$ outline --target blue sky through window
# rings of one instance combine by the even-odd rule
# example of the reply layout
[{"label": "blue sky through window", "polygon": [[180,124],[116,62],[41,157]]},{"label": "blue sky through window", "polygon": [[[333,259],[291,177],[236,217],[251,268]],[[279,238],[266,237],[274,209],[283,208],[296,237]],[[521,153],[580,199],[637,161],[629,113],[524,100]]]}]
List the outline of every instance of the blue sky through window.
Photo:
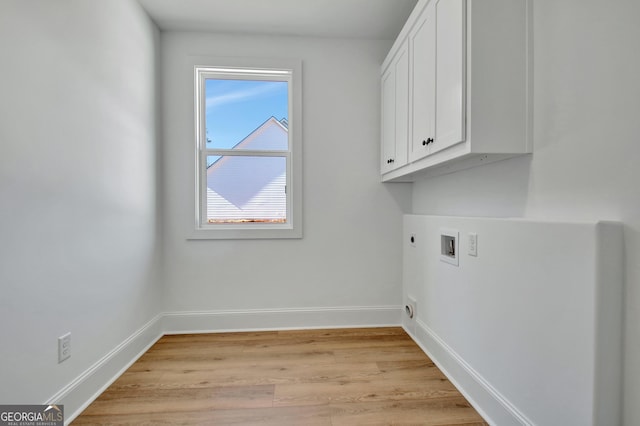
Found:
[{"label": "blue sky through window", "polygon": [[206,106],[205,111],[205,120],[207,139],[213,141],[207,144],[207,148],[230,149],[247,136],[272,116],[279,120],[284,118],[288,120],[288,103],[287,82],[278,81],[207,79],[205,85]]}]

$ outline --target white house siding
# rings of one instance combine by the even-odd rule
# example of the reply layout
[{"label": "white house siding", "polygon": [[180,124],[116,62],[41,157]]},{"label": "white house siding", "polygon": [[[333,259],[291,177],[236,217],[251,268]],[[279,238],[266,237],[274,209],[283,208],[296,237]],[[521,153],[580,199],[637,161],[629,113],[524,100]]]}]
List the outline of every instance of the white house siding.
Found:
[{"label": "white house siding", "polygon": [[[207,169],[207,218],[209,222],[237,221],[244,220],[265,221],[286,220],[286,158],[282,156],[276,157],[241,156],[223,156]],[[288,142],[288,131],[272,116],[234,148],[240,150],[286,150]]]},{"label": "white house siding", "polygon": [[241,208],[233,204],[216,192],[207,187],[207,219],[215,221],[223,219],[229,221],[254,218],[269,220],[286,219],[286,195],[284,191],[286,183],[286,173],[282,173],[271,182],[266,185]]}]

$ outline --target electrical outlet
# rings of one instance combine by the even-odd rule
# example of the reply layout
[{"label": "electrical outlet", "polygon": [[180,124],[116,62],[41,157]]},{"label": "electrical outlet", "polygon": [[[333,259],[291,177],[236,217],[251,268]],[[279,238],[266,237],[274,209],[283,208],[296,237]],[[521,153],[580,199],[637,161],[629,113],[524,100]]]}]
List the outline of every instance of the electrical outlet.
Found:
[{"label": "electrical outlet", "polygon": [[418,308],[416,299],[412,296],[408,296],[407,299],[407,306],[410,306],[410,311],[412,312],[406,312],[409,317],[410,318],[415,320],[417,316],[417,312]]},{"label": "electrical outlet", "polygon": [[58,363],[63,362],[71,356],[71,334],[70,332],[58,338]]},{"label": "electrical outlet", "polygon": [[475,233],[469,233],[468,236],[468,255],[473,256],[477,256],[477,234]]}]

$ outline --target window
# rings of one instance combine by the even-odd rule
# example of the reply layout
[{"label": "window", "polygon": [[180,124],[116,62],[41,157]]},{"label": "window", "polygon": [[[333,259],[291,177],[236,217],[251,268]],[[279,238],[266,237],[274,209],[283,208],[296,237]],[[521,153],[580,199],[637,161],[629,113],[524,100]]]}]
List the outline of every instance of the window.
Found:
[{"label": "window", "polygon": [[300,62],[290,62],[284,66],[236,66],[226,61],[221,65],[195,67],[196,181],[196,224],[194,238],[300,238],[302,211],[301,175]]}]

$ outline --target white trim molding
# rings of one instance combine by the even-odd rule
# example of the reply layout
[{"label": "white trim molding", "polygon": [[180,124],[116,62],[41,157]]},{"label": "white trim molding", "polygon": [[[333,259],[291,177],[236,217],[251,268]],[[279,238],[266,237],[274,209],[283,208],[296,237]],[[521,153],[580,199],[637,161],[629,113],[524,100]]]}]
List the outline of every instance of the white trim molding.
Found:
[{"label": "white trim molding", "polygon": [[530,420],[493,387],[461,357],[424,323],[418,319],[415,323],[415,332],[404,323],[403,328],[470,403],[487,422],[492,425],[523,425],[528,426],[534,424]]},{"label": "white trim molding", "polygon": [[166,334],[199,333],[241,331],[302,329],[325,328],[346,328],[363,327],[396,326],[400,325],[402,311],[400,306],[353,307],[309,308],[283,309],[239,310],[223,310],[192,312],[169,312],[164,314],[162,327]]}]

